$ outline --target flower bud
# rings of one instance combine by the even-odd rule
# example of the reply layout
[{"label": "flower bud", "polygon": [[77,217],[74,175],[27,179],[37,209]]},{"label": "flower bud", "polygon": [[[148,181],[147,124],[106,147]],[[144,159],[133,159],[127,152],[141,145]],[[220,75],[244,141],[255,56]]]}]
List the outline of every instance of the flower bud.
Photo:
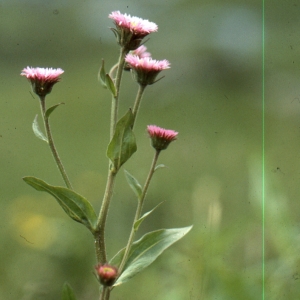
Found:
[{"label": "flower bud", "polygon": [[158,151],[165,150],[172,141],[176,140],[176,138],[178,134],[178,132],[172,130],[164,129],[154,125],[148,125],[147,128],[148,133],[151,139],[151,143],[153,147],[154,148]]},{"label": "flower bud", "polygon": [[104,264],[102,265],[100,264],[95,267],[100,283],[105,286],[112,286],[115,282],[118,276],[118,269],[108,264]]}]

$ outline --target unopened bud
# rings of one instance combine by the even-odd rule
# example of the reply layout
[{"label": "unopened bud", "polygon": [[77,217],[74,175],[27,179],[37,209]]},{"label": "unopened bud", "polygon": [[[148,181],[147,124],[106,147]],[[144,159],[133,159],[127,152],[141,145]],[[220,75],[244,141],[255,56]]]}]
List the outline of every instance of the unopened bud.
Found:
[{"label": "unopened bud", "polygon": [[118,269],[115,267],[108,264],[104,264],[102,265],[100,264],[95,267],[100,283],[105,286],[112,286],[115,282],[118,276]]}]

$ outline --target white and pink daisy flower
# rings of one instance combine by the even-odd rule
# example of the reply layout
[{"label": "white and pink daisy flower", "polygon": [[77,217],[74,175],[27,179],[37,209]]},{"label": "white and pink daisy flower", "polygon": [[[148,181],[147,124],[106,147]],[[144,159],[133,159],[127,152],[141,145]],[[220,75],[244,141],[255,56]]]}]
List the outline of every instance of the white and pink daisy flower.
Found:
[{"label": "white and pink daisy flower", "polygon": [[165,150],[171,142],[177,139],[178,132],[174,131],[175,130],[166,129],[159,127],[155,125],[148,125],[147,127],[147,131],[151,139],[152,146],[158,151]]},{"label": "white and pink daisy flower", "polygon": [[20,75],[22,76],[26,76],[27,79],[31,82],[33,90],[36,94],[43,97],[51,92],[52,88],[55,83],[59,82],[60,78],[59,76],[65,72],[63,70],[59,68],[55,69],[51,68],[39,68],[27,67],[22,70],[22,71]]},{"label": "white and pink daisy flower", "polygon": [[109,13],[109,18],[113,19],[117,27],[120,28],[131,31],[134,35],[143,36],[143,37],[151,33],[151,32],[155,32],[158,30],[158,26],[154,23],[137,17],[128,15],[126,13],[121,15],[120,11],[115,11],[110,14]]},{"label": "white and pink daisy flower", "polygon": [[115,11],[108,15],[114,22],[116,26],[116,29],[112,28],[111,29],[114,33],[120,46],[128,51],[137,49],[140,45],[143,38],[149,34],[158,30],[158,26],[154,23],[147,20],[143,20],[143,19],[125,14],[121,14],[120,11]]},{"label": "white and pink daisy flower", "polygon": [[147,47],[143,45],[141,45],[141,46],[134,50],[130,52],[130,54],[138,56],[140,58],[151,57],[151,53],[147,52]]},{"label": "white and pink daisy flower", "polygon": [[168,69],[170,68],[170,64],[168,60],[155,60],[150,57],[145,57],[141,58],[136,55],[128,54],[125,59],[125,60],[134,72],[135,76],[135,78],[139,84],[144,85],[150,85],[154,83],[155,81],[156,76],[163,70]]}]

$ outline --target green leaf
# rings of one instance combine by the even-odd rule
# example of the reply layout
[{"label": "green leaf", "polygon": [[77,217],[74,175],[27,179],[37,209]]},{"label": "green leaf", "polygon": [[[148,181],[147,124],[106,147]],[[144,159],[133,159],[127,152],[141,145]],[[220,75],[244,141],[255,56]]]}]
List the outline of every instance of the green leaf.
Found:
[{"label": "green leaf", "polygon": [[42,140],[48,143],[48,139],[47,138],[42,132],[40,129],[37,119],[38,117],[38,115],[36,115],[32,124],[32,128],[34,133],[36,136],[37,137]]},{"label": "green leaf", "polygon": [[113,81],[109,75],[110,74],[106,74],[105,77],[105,82],[107,87],[110,91],[115,98],[117,95],[116,87],[115,86]]},{"label": "green leaf", "polygon": [[114,97],[116,97],[117,93],[115,85],[112,79],[108,73],[106,73],[104,65],[104,61],[102,58],[102,64],[98,73],[98,79],[104,88],[108,88],[110,92],[111,92]]},{"label": "green leaf", "polygon": [[106,74],[104,65],[104,61],[102,58],[102,64],[98,74],[98,79],[104,88],[107,88],[106,81]]},{"label": "green leaf", "polygon": [[45,113],[45,118],[48,119],[51,113],[59,106],[63,104],[66,104],[64,103],[59,103],[47,109]]},{"label": "green leaf", "polygon": [[118,42],[120,39],[120,33],[114,28],[110,28],[113,32],[115,36],[117,39]]},{"label": "green leaf", "polygon": [[[188,226],[190,227],[171,229],[163,229],[151,232],[146,234],[139,240],[133,243],[130,253],[123,272],[114,285],[115,286],[121,285],[127,281],[140,272],[152,263],[163,251],[169,247],[174,243],[183,237],[191,230],[192,226]],[[119,265],[121,261],[124,254],[125,248],[122,248],[110,262],[110,264],[115,265]]]},{"label": "green leaf", "polygon": [[65,283],[63,287],[62,293],[62,297],[61,300],[76,300],[76,298],[72,288],[71,287],[68,283]]},{"label": "green leaf", "polygon": [[142,188],[137,179],[132,176],[128,171],[124,170],[127,181],[129,185],[138,198],[139,199],[141,199],[142,193]]},{"label": "green leaf", "polygon": [[97,217],[93,208],[89,201],[80,195],[73,191],[67,188],[48,185],[48,184],[40,179],[33,177],[24,177],[23,180],[28,184],[37,190],[46,192],[53,196],[66,213],[74,220],[84,225],[93,233],[96,226],[97,221]]},{"label": "green leaf", "polygon": [[167,167],[163,164],[160,164],[156,166],[154,170],[155,171],[161,168],[165,168]]},{"label": "green leaf", "polygon": [[160,203],[151,210],[152,211],[147,212],[134,223],[134,230],[137,231],[139,227],[146,217],[150,215],[156,208],[160,206],[163,202]]},{"label": "green leaf", "polygon": [[108,146],[107,152],[107,156],[111,161],[116,171],[128,160],[137,149],[135,138],[134,134],[131,128],[133,124],[134,119],[131,110],[130,110],[117,122],[114,135]]}]

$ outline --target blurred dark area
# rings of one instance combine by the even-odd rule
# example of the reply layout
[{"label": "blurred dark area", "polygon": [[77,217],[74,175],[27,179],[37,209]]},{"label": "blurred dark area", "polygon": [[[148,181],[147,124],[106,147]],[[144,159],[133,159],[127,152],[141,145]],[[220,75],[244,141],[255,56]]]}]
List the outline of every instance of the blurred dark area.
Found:
[{"label": "blurred dark area", "polygon": [[[83,226],[72,221],[50,196],[32,189],[21,180],[25,176],[36,176],[53,185],[64,185],[47,145],[35,137],[31,127],[35,114],[40,114],[39,101],[25,78],[19,75],[26,66],[61,68],[66,71],[47,99],[48,106],[64,102],[51,116],[51,125],[56,145],[76,191],[87,198],[99,212],[106,181],[108,162],[105,154],[109,138],[110,94],[96,80],[102,57],[108,69],[118,61],[119,47],[111,30],[113,23],[108,16],[114,9],[158,23],[159,31],[150,35],[146,45],[155,60],[168,59],[172,68],[162,72],[164,78],[146,89],[135,129],[138,151],[123,167],[143,183],[146,178],[154,152],[146,132],[146,125],[153,124],[179,132],[178,140],[161,154],[159,161],[168,167],[155,172],[143,211],[149,211],[160,202],[165,201],[141,226],[137,239],[150,230],[195,225],[189,234],[165,252],[156,262],[130,281],[114,290],[110,299],[177,300],[189,299],[255,300],[261,298],[264,283],[266,299],[298,299],[300,292],[300,239],[299,172],[298,163],[300,143],[300,86],[298,82],[300,73],[300,4],[296,1],[264,1],[264,15],[262,1],[221,0],[129,1],[64,0],[60,1],[22,0],[1,0],[0,5],[0,166],[1,170],[0,193],[1,274],[0,279],[0,300],[47,300],[60,299],[62,286],[67,281],[74,289],[79,300],[98,299],[98,284],[93,274],[95,258],[93,237]],[[107,224],[107,242],[109,259],[126,244],[137,202],[121,170],[118,176]],[[119,114],[123,115],[133,104],[138,86],[127,71],[122,81]]]}]

